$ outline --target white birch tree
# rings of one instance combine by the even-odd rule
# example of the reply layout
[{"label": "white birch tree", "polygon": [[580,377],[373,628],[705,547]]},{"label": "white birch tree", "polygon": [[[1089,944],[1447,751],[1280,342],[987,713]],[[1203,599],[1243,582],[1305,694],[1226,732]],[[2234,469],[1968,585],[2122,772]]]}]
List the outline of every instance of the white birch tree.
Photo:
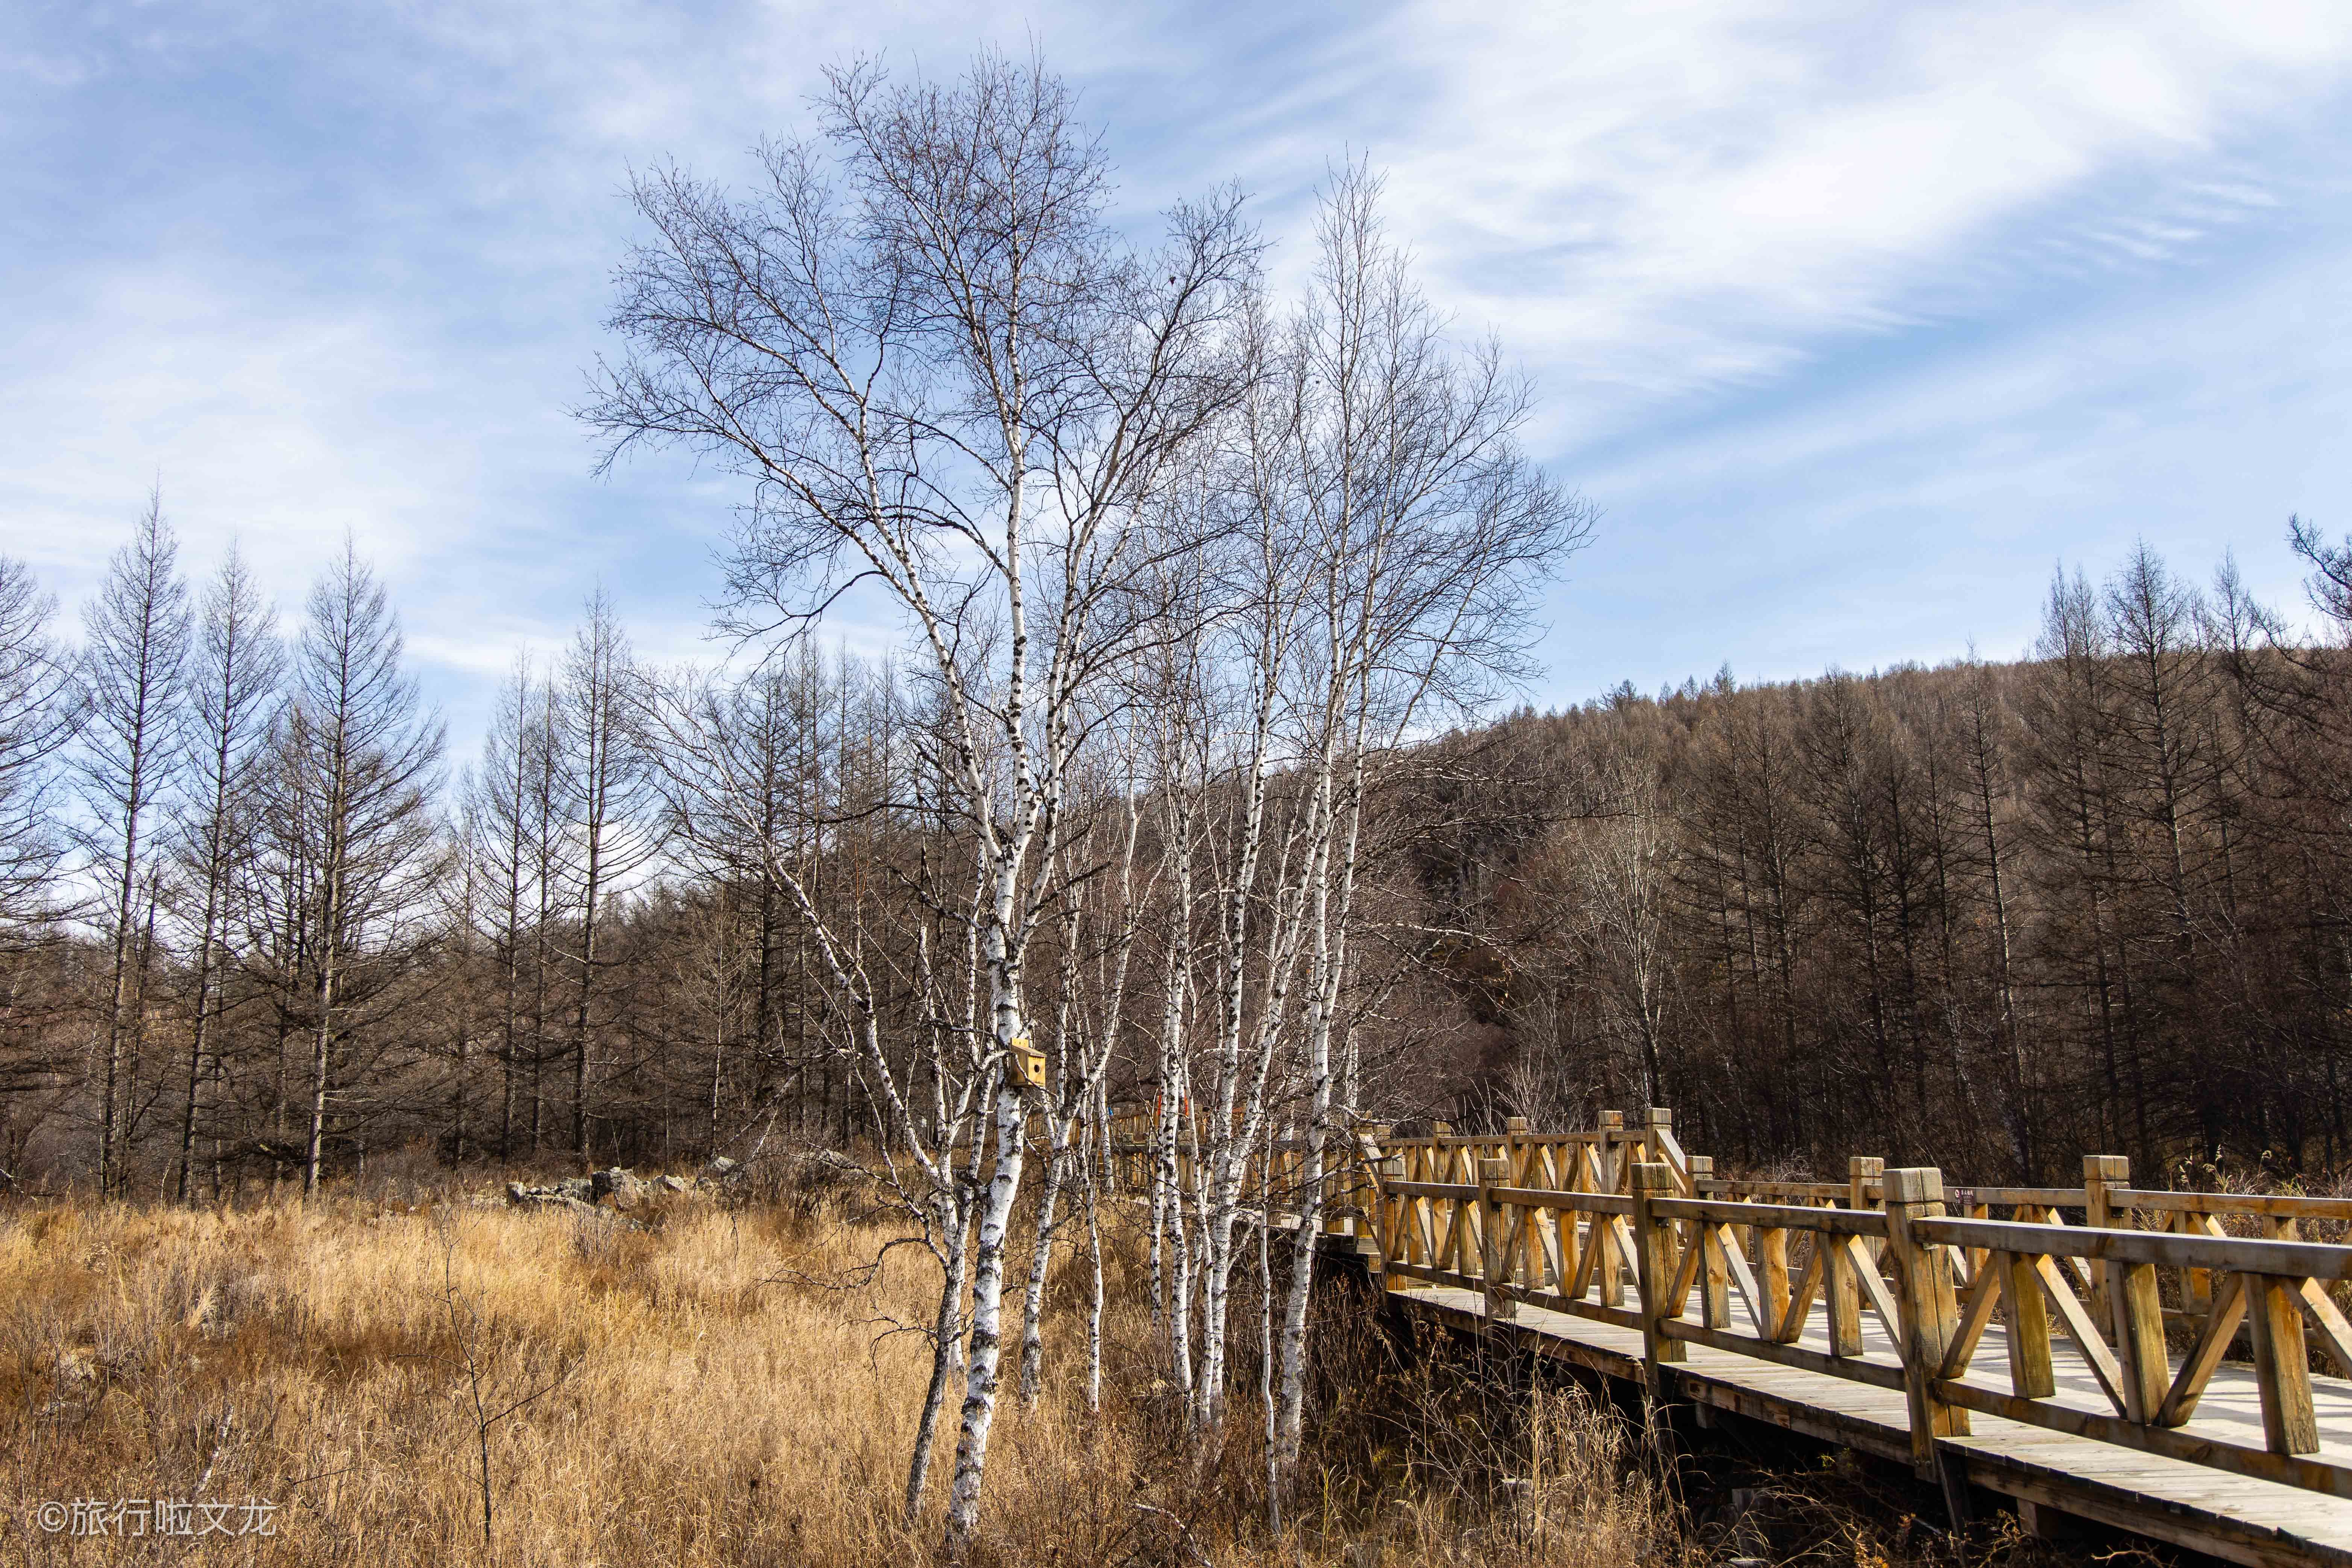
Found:
[{"label": "white birch tree", "polygon": [[[1533,406],[1530,385],[1506,369],[1494,345],[1457,351],[1380,224],[1378,180],[1360,163],[1339,172],[1321,210],[1314,279],[1294,313],[1252,332],[1259,370],[1235,418],[1219,486],[1222,617],[1204,628],[1193,700],[1209,718],[1201,754],[1202,797],[1208,802],[1215,930],[1202,958],[1206,1011],[1197,1067],[1171,1047],[1162,1061],[1163,1097],[1179,1078],[1201,1084],[1198,1111],[1180,1129],[1164,1100],[1159,1162],[1172,1171],[1181,1135],[1193,1176],[1201,1315],[1197,1370],[1190,1392],[1197,1426],[1213,1432],[1223,1419],[1230,1291],[1257,1202],[1244,1202],[1247,1173],[1266,1147],[1284,1143],[1300,1153],[1295,1187],[1282,1194],[1304,1238],[1318,1226],[1329,1139],[1352,1135],[1347,1052],[1368,811],[1411,742],[1477,706],[1529,642],[1530,587],[1582,542],[1589,513],[1529,461],[1517,439]],[[1277,1470],[1296,1458],[1305,1399],[1305,1336],[1314,1251],[1304,1244],[1291,1250],[1269,1416]],[[1181,1352],[1190,1311],[1171,1304],[1168,1323]]]},{"label": "white birch tree", "polygon": [[1531,588],[1584,542],[1591,513],[1531,461],[1518,441],[1535,405],[1532,383],[1508,369],[1492,340],[1464,352],[1448,342],[1445,321],[1414,284],[1407,255],[1388,237],[1380,214],[1381,180],[1360,162],[1337,173],[1321,207],[1317,272],[1292,330],[1286,363],[1295,416],[1275,427],[1297,450],[1277,470],[1295,479],[1306,616],[1288,651],[1302,678],[1297,716],[1304,963],[1301,1159],[1293,1202],[1298,1227],[1279,1338],[1280,1384],[1273,1431],[1278,1468],[1296,1461],[1305,1405],[1307,1310],[1330,1138],[1350,1136],[1353,1112],[1334,1047],[1342,1037],[1365,854],[1366,813],[1383,770],[1438,724],[1475,711],[1498,683],[1520,673],[1533,634]]},{"label": "white birch tree", "polygon": [[961,1554],[975,1533],[1000,1375],[1007,1230],[1025,1165],[1028,944],[1059,905],[1063,814],[1087,689],[1147,632],[1126,588],[1165,539],[1141,522],[1146,504],[1234,394],[1227,328],[1253,280],[1256,247],[1230,194],[1171,212],[1169,242],[1149,257],[1130,253],[1104,222],[1107,169],[1097,143],[1074,122],[1070,92],[1038,64],[983,56],[955,84],[893,83],[871,68],[833,72],[824,101],[826,142],[767,147],[761,194],[740,200],[671,170],[636,182],[636,205],[656,236],[623,266],[614,326],[631,346],[583,415],[621,448],[640,441],[683,442],[751,481],[753,501],[730,571],[733,626],[753,635],[808,622],[851,592],[877,596],[908,618],[943,746],[944,776],[974,858],[971,921],[984,994],[984,1028],[959,1093],[987,1086],[992,1171],[975,1215],[964,1395],[946,1527],[950,1552]]}]

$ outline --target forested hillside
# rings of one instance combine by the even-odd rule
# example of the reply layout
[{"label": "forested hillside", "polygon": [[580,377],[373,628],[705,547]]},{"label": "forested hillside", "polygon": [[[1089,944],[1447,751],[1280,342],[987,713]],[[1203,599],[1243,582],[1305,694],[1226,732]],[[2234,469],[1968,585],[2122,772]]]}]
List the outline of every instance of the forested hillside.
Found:
[{"label": "forested hillside", "polygon": [[[2144,549],[2101,581],[2066,574],[2050,587],[2039,638],[2026,658],[1741,688],[1728,676],[1650,699],[1626,689],[1564,715],[1522,715],[1448,746],[1455,774],[1442,795],[1466,824],[1423,852],[1424,879],[1437,901],[1501,957],[1459,966],[1490,1028],[1481,1103],[1556,1117],[1583,1100],[1672,1103],[1696,1122],[1696,1144],[1761,1164],[1878,1149],[1984,1180],[2059,1178],[2087,1151],[2116,1152],[2189,1183],[2216,1159],[2293,1171],[2337,1165],[2345,1148],[2347,894],[2352,894],[2352,820],[2347,817],[2352,682],[2339,649],[2298,645],[2225,568],[2202,590]],[[2317,606],[2337,639],[2345,630],[2345,558],[2298,527]]]},{"label": "forested hillside", "polygon": [[[2291,639],[2227,574],[2201,588],[2145,552],[2104,578],[2055,582],[2030,658],[1746,687],[1726,675],[1651,698],[1625,689],[1565,713],[1523,713],[1395,753],[1364,832],[1366,964],[1350,1015],[1366,1118],[1579,1121],[1594,1106],[1676,1105],[1698,1146],[1762,1165],[1881,1148],[1979,1177],[2057,1177],[2085,1150],[2120,1151],[2189,1182],[2212,1160],[2334,1169],[2345,1150],[2352,858],[2352,673],[2337,647]],[[803,652],[672,701],[724,755],[659,756],[622,630],[596,605],[559,668],[519,668],[479,756],[443,794],[418,756],[386,773],[356,847],[368,869],[320,1047],[321,939],[302,879],[328,829],[299,792],[320,773],[276,697],[360,632],[396,668],[391,612],[356,562],[313,595],[290,672],[233,563],[197,605],[174,796],[128,886],[119,1020],[109,910],[88,894],[113,862],[95,855],[89,750],[109,733],[101,689],[69,748],[33,760],[81,659],[18,633],[19,757],[5,1100],[10,1173],[169,1190],[246,1175],[299,1180],[311,1151],[330,1173],[421,1146],[441,1160],[656,1160],[857,1139],[872,1116],[812,933],[757,841],[764,823],[813,900],[859,910],[890,1033],[941,1027],[953,932],[924,883],[955,853],[956,832],[920,799],[921,708],[878,669]],[[1137,871],[1165,858],[1165,815],[1107,787],[1073,853],[1073,874],[1126,879],[1129,916],[1088,939],[1083,897],[1036,980],[1072,1005],[1121,954],[1134,978],[1103,1094],[1142,1100],[1157,1092],[1176,890]],[[2342,553],[2299,531],[2326,624],[2345,629]],[[387,675],[381,728],[412,750],[431,742],[413,691]],[[1230,787],[1213,784],[1198,810],[1232,809]],[[1196,894],[1192,942],[1214,921]]]}]

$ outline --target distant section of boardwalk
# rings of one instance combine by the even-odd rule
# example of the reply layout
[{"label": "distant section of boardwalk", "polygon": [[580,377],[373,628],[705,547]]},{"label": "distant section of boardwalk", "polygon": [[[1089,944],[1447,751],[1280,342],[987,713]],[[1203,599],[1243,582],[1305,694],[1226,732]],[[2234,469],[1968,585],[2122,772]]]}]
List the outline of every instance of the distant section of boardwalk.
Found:
[{"label": "distant section of boardwalk", "polygon": [[[1284,1146],[1253,1179],[1277,1210],[1318,1188],[1321,1244],[1360,1258],[1401,1312],[1633,1384],[1654,1410],[1676,1404],[1727,1412],[1913,1466],[1964,1513],[1971,1486],[2014,1498],[2030,1526],[2053,1531],[2070,1514],[2252,1565],[2352,1562],[2352,1331],[2330,1289],[2352,1279],[2352,1247],[2303,1240],[2302,1226],[2352,1219],[2352,1200],[2135,1190],[2121,1158],[2088,1157],[2082,1188],[1946,1189],[1939,1172],[1853,1160],[1844,1184],[1725,1181],[1675,1142],[1670,1112],[1654,1110],[1636,1122],[1613,1113],[1588,1133],[1538,1133],[1516,1121],[1499,1136],[1397,1138],[1376,1127],[1315,1173],[1305,1150]],[[1139,1142],[1127,1142],[1138,1186],[1150,1179]]]}]

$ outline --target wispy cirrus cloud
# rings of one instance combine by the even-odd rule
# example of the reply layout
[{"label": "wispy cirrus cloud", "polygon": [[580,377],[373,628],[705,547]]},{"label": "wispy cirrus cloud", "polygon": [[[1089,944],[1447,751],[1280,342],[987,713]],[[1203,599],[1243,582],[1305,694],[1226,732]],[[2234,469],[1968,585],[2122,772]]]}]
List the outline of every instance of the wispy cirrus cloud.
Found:
[{"label": "wispy cirrus cloud", "polygon": [[1610,393],[1664,395],[1775,373],[1827,335],[1897,330],[1918,321],[1988,308],[2046,268],[2158,262],[2181,255],[2212,232],[2277,210],[2270,181],[2296,177],[2243,154],[2340,83],[2352,56],[2352,11],[2310,5],[1927,5],[1898,7],[1736,3],[1605,7],[1412,8],[1392,20],[1393,55],[1426,83],[1400,145],[1375,147],[1423,252],[1465,311],[1500,323],[1531,353],[1572,364]]}]

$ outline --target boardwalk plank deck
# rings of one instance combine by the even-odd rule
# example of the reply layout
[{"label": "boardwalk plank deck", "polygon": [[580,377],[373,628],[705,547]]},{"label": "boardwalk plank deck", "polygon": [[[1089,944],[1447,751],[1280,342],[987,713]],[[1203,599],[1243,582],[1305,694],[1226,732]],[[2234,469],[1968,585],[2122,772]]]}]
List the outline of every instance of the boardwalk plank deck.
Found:
[{"label": "boardwalk plank deck", "polygon": [[[2260,1568],[2315,1563],[2352,1566],[2352,1501],[1979,1413],[1969,1436],[1946,1440],[1977,1487]],[[1909,1460],[1908,1416],[1902,1393],[1693,1343],[1686,1361],[1670,1368],[1671,1394],[1898,1461]],[[1515,1319],[1487,1322],[1479,1291],[1400,1280],[1391,1294],[1408,1313],[1635,1382],[1643,1375],[1641,1332],[1521,1302]],[[2188,1432],[2258,1447],[2263,1443],[2259,1395],[2251,1368],[2227,1363],[2217,1372]],[[2352,1381],[2314,1376],[2325,1458],[2352,1459]],[[2088,1366],[2070,1343],[2053,1349],[2059,1401],[2086,1411],[2112,1411]],[[2003,1329],[1989,1326],[1965,1383],[2006,1393],[2010,1384]],[[1865,1313],[1864,1356],[1893,1366],[1895,1354],[1880,1325]],[[1817,1304],[1799,1343],[1826,1353],[1829,1325]]]}]

